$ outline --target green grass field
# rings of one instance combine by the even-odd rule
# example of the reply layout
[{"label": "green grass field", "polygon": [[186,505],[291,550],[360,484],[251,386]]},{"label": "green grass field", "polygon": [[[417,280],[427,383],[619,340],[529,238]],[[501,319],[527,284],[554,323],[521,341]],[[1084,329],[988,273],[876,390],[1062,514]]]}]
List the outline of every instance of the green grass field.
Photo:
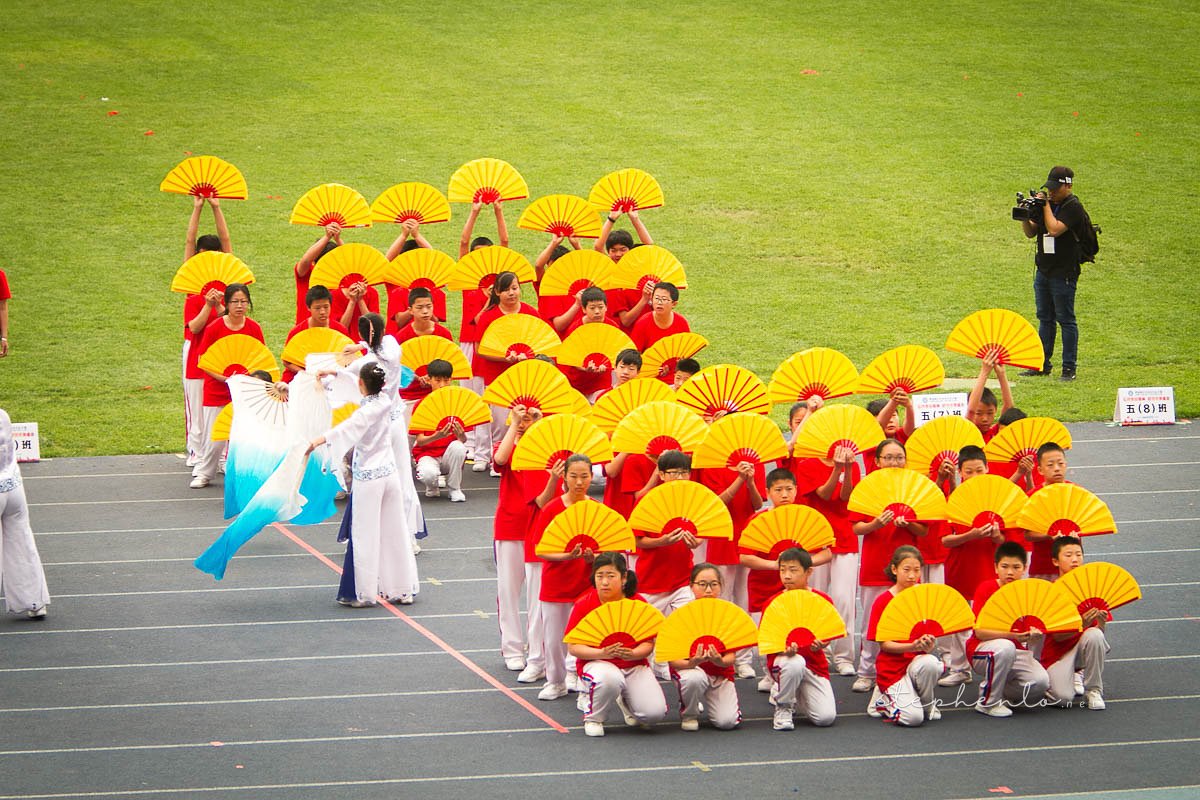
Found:
[{"label": "green grass field", "polygon": [[[488,1],[450,10],[370,2],[323,8],[273,2],[232,4],[215,14],[202,6],[141,2],[118,5],[73,2],[8,7],[0,69],[0,154],[6,175],[0,197],[0,264],[11,282],[11,356],[0,361],[0,404],[17,420],[37,420],[47,456],[178,451],[183,447],[179,364],[182,297],[166,290],[182,255],[190,199],[158,192],[158,182],[187,153],[219,155],[240,167],[250,183],[250,200],[224,203],[237,253],[256,272],[255,313],[276,353],[291,322],[292,266],[317,233],[286,222],[292,203],[316,183],[345,182],[371,199],[396,181],[421,180],[444,188],[455,167],[487,154],[516,164],[536,196],[558,192],[586,195],[593,181],[612,169],[637,165],[660,179],[668,204],[643,216],[652,233],[686,264],[691,285],[679,308],[713,343],[702,363],[739,362],[765,378],[791,352],[816,344],[841,348],[861,369],[877,352],[907,342],[938,348],[952,377],[975,376],[978,363],[939,349],[956,320],[981,307],[1008,307],[1033,319],[1032,246],[1009,218],[1014,192],[1041,184],[1051,164],[1069,164],[1077,172],[1076,190],[1103,231],[1099,263],[1086,267],[1076,299],[1082,334],[1078,382],[1018,380],[1016,402],[1028,412],[1072,420],[1109,418],[1118,386],[1174,385],[1180,417],[1200,413],[1197,263],[1200,10],[1175,2],[1073,4],[1050,12],[1030,5],[867,3],[565,4]],[[456,207],[454,221],[423,231],[435,245],[453,253],[466,208]],[[533,257],[546,237],[514,228],[523,201],[509,209],[512,246]],[[385,248],[398,230],[380,226],[345,237]]]}]

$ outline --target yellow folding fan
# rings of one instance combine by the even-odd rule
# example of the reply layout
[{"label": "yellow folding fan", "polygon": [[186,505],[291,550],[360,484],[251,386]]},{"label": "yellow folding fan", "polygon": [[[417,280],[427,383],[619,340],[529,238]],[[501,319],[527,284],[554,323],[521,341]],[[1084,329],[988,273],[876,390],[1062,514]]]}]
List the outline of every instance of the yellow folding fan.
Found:
[{"label": "yellow folding fan", "polygon": [[203,251],[189,258],[177,271],[171,283],[170,290],[177,293],[192,294],[204,294],[215,288],[222,293],[229,284],[240,283],[248,285],[254,282],[254,275],[242,261],[232,254],[216,251]]},{"label": "yellow folding fan", "polygon": [[1010,480],[999,476],[986,474],[974,477],[962,483],[950,495],[947,501],[947,520],[968,529],[982,527],[989,524],[995,524],[1002,528],[1017,528],[1017,518],[1027,503],[1026,494]]},{"label": "yellow folding fan", "polygon": [[614,367],[617,354],[626,349],[633,349],[634,345],[629,336],[616,326],[600,323],[591,323],[581,325],[568,335],[561,344],[546,352],[553,356],[558,364],[583,369],[589,366],[602,367],[611,373]]},{"label": "yellow folding fan", "polygon": [[352,242],[335,248],[324,255],[315,265],[310,276],[310,286],[324,286],[332,291],[350,286],[358,282],[364,282],[370,285],[381,283],[388,266],[386,258],[378,249],[364,243]]},{"label": "yellow folding fan", "polygon": [[826,642],[845,637],[847,632],[844,622],[831,602],[815,592],[807,590],[792,590],[784,592],[773,600],[763,612],[759,628],[758,644],[760,653],[764,656],[782,653],[791,645],[796,645],[802,652],[810,647],[814,641]]},{"label": "yellow folding fan", "polygon": [[418,376],[427,375],[428,365],[434,360],[444,360],[450,363],[453,369],[451,380],[469,380],[472,376],[472,370],[460,348],[450,340],[434,335],[422,335],[404,342],[402,347],[401,364],[409,368]]},{"label": "yellow folding fan", "polygon": [[445,286],[450,280],[456,265],[453,259],[443,252],[429,248],[418,247],[397,255],[385,268],[381,276],[382,282],[408,289],[415,288],[425,288],[431,290]]},{"label": "yellow folding fan", "polygon": [[215,341],[199,359],[198,364],[200,369],[228,376],[247,373],[257,370],[265,370],[271,375],[273,380],[279,380],[280,374],[278,366],[274,357],[264,344],[253,337],[245,334],[233,334]]},{"label": "yellow folding fan", "polygon": [[1016,522],[1017,526],[1036,533],[1054,536],[1064,535],[1083,536],[1114,533],[1118,530],[1108,506],[1091,492],[1075,484],[1061,483],[1046,485],[1029,497]]},{"label": "yellow folding fan", "polygon": [[497,379],[487,386],[482,398],[485,403],[510,408],[519,404],[531,409],[538,409],[544,414],[570,413],[575,404],[569,383],[563,374],[552,364],[536,359],[528,359],[514,364],[504,371]]},{"label": "yellow folding fan", "polygon": [[945,376],[943,365],[935,353],[928,348],[917,345],[904,345],[884,352],[871,361],[861,374],[855,392],[862,394],[889,394],[898,388],[910,394],[938,387],[943,383]]},{"label": "yellow folding fan", "polygon": [[686,332],[666,336],[653,344],[642,353],[642,365],[639,371],[639,377],[650,378],[669,375],[673,373],[679,360],[692,357],[710,343],[706,338],[696,333]]},{"label": "yellow folding fan", "polygon": [[496,277],[502,272],[509,271],[515,273],[520,283],[532,283],[537,279],[533,267],[523,255],[511,249],[497,245],[479,248],[469,253],[458,262],[447,284],[447,288],[453,291],[488,290],[495,281]]},{"label": "yellow folding fan", "polygon": [[450,179],[447,195],[449,202],[492,204],[498,200],[503,201],[522,199],[528,196],[529,192],[526,182],[512,165],[502,160],[491,158],[482,158],[469,161],[454,172]]},{"label": "yellow folding fan", "polygon": [[629,289],[641,291],[647,283],[669,282],[679,289],[687,288],[686,274],[680,261],[667,249],[656,245],[643,245],[630,249],[615,265],[613,275],[614,288]]},{"label": "yellow folding fan", "polygon": [[660,207],[665,201],[660,185],[655,178],[642,170],[634,168],[627,168],[610,173],[599,180],[591,189],[587,202],[598,211],[607,214],[614,212],[627,213],[631,211]]},{"label": "yellow folding fan", "polygon": [[591,421],[611,436],[621,420],[634,409],[648,402],[665,401],[674,402],[674,391],[663,382],[655,379],[636,378],[618,386],[600,396],[593,407]]},{"label": "yellow folding fan", "polygon": [[847,404],[837,404],[823,407],[806,418],[793,442],[793,453],[794,457],[832,458],[837,446],[849,446],[857,454],[868,452],[877,446],[885,437],[883,430],[874,416],[861,407]]},{"label": "yellow folding fan", "polygon": [[222,408],[215,420],[211,432],[210,437],[211,441],[229,441],[233,415],[233,406],[230,402]]},{"label": "yellow folding fan", "polygon": [[881,615],[876,628],[875,641],[912,641],[924,635],[939,637],[971,629],[975,624],[974,616],[968,603],[957,590],[943,584],[932,583],[913,586],[897,594],[888,604]]},{"label": "yellow folding fan", "polygon": [[549,352],[561,344],[559,336],[549,324],[537,317],[527,314],[513,314],[502,316],[494,320],[487,328],[480,340],[478,352],[482,355],[503,358],[512,355],[530,357]]},{"label": "yellow folding fan", "polygon": [[401,223],[414,220],[422,224],[430,224],[448,221],[451,217],[451,209],[445,196],[437,189],[429,184],[418,182],[405,182],[394,185],[382,193],[371,205],[371,214],[372,222],[387,223]]},{"label": "yellow folding fan", "polygon": [[613,457],[612,449],[607,438],[602,431],[589,421],[573,413],[563,413],[545,417],[531,425],[518,441],[512,456],[512,470],[539,470],[550,469],[557,462],[575,454],[584,454],[595,464],[611,461]]},{"label": "yellow folding fan", "polygon": [[777,558],[782,551],[794,547],[800,547],[811,553],[834,544],[835,538],[832,527],[824,515],[807,506],[796,504],[790,504],[773,508],[752,518],[739,538],[739,546],[768,554],[771,559]]},{"label": "yellow folding fan", "polygon": [[755,414],[767,414],[772,410],[766,394],[766,387],[756,375],[743,367],[727,364],[720,364],[704,368],[686,380],[676,391],[676,401],[702,415],[712,415],[720,411],[729,413],[740,412]]},{"label": "yellow folding fan", "polygon": [[240,170],[232,164],[219,158],[211,156],[196,156],[187,158],[170,171],[159,185],[162,192],[228,200],[245,200],[248,194],[247,184]]},{"label": "yellow folding fan", "polygon": [[758,629],[747,612],[728,600],[712,597],[696,599],[673,611],[660,628],[655,644],[655,661],[662,663],[693,658],[702,648],[713,647],[718,654],[755,646],[758,640]]},{"label": "yellow folding fan", "polygon": [[1044,364],[1044,350],[1037,332],[1027,320],[1015,312],[1005,309],[988,309],[975,312],[962,320],[954,327],[945,344],[946,350],[982,359],[992,352],[999,354],[998,364],[1041,370]]},{"label": "yellow folding fan", "polygon": [[642,405],[630,411],[618,424],[612,436],[612,446],[615,452],[640,453],[655,461],[665,450],[677,450],[687,453],[695,451],[707,434],[708,428],[699,417],[676,403],[668,401],[654,401]]},{"label": "yellow folding fan", "polygon": [[683,529],[699,537],[731,541],[734,535],[731,516],[727,507],[713,491],[702,485],[691,481],[678,480],[660,484],[649,491],[635,507],[629,518],[631,528],[656,535],[669,533],[678,529]]},{"label": "yellow folding fan", "polygon": [[1027,456],[1035,456],[1037,450],[1044,444],[1053,442],[1065,450],[1072,447],[1072,439],[1070,433],[1061,422],[1049,417],[1027,417],[1004,427],[984,448],[989,463],[1017,462]]},{"label": "yellow folding fan", "polygon": [[549,523],[534,550],[537,555],[552,553],[569,553],[578,545],[595,553],[614,551],[632,552],[636,547],[634,535],[628,523],[619,513],[599,502],[582,501],[573,503]]},{"label": "yellow folding fan", "polygon": [[289,223],[322,227],[335,222],[343,228],[370,227],[372,223],[370,206],[362,195],[350,187],[334,183],[329,183],[315,187],[302,195],[293,208]]},{"label": "yellow folding fan", "polygon": [[601,225],[597,211],[582,198],[566,194],[552,194],[537,199],[525,208],[518,221],[518,228],[548,233],[558,236],[596,238],[601,233]]},{"label": "yellow folding fan", "polygon": [[787,456],[787,444],[775,422],[768,417],[755,414],[731,414],[715,421],[708,429],[700,445],[696,448],[693,458],[693,466],[697,468],[735,468],[738,463],[745,461],[762,464]]},{"label": "yellow folding fan", "polygon": [[1141,599],[1142,593],[1136,581],[1128,571],[1114,564],[1103,562],[1090,562],[1074,569],[1059,578],[1055,583],[1068,594],[1080,614],[1092,609],[1098,609],[1108,612],[1128,603]]},{"label": "yellow folding fan", "polygon": [[590,418],[592,411],[592,407],[586,396],[572,387],[571,389],[572,405],[571,413],[586,419]]},{"label": "yellow folding fan", "polygon": [[309,353],[340,353],[346,345],[355,344],[349,337],[335,330],[328,328],[310,328],[299,332],[286,343],[281,355],[281,360],[302,368],[306,363],[306,359]]},{"label": "yellow folding fan", "polygon": [[1035,578],[1027,578],[1013,581],[1000,587],[988,600],[978,614],[974,627],[981,630],[1022,632],[1034,629],[1047,633],[1078,631],[1082,629],[1082,619],[1070,594],[1055,583]]},{"label": "yellow folding fan", "polygon": [[332,410],[331,419],[331,428],[340,424],[350,417],[359,407],[356,403],[346,403]]},{"label": "yellow folding fan", "polygon": [[564,638],[564,642],[600,648],[615,644],[631,647],[655,637],[665,619],[661,612],[648,603],[630,599],[621,599],[613,602],[604,603],[586,615]]},{"label": "yellow folding fan", "polygon": [[946,497],[935,483],[923,474],[902,468],[883,468],[870,473],[854,486],[848,502],[848,510],[875,518],[886,510],[891,510],[897,519],[933,521],[946,519]]},{"label": "yellow folding fan", "polygon": [[592,249],[570,250],[547,267],[539,285],[539,296],[575,296],[581,291],[592,286],[604,289],[611,288],[614,265],[609,257]]},{"label": "yellow folding fan", "polygon": [[491,412],[478,395],[468,389],[458,386],[447,386],[435,390],[421,400],[414,410],[409,427],[410,434],[430,434],[443,429],[446,425],[456,421],[460,424],[464,431],[489,422],[491,418]]},{"label": "yellow folding fan", "polygon": [[906,464],[908,468],[935,476],[943,462],[948,461],[957,468],[959,451],[966,446],[971,445],[983,448],[984,440],[977,426],[962,417],[952,415],[933,419],[917,428],[905,443],[907,457]]},{"label": "yellow folding fan", "polygon": [[854,393],[858,380],[858,371],[848,357],[833,348],[816,347],[795,353],[779,365],[768,384],[768,400],[773,403],[789,403],[806,400],[813,396],[819,396],[825,400]]},{"label": "yellow folding fan", "polygon": [[274,381],[266,381],[246,375],[240,375],[228,381],[228,386],[232,400],[232,404],[238,414],[239,425],[242,425],[243,414],[249,413],[248,421],[253,421],[268,428],[283,431],[286,426],[287,395],[276,388]]}]

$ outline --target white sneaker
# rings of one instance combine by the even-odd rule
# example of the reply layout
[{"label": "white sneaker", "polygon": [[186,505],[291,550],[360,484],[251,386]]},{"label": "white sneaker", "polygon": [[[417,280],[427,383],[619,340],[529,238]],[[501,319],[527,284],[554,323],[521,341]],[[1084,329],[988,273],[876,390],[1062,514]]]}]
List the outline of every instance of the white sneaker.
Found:
[{"label": "white sneaker", "polygon": [[489,472],[490,477],[495,478],[501,478],[501,473],[494,469],[490,469]]},{"label": "white sneaker", "polygon": [[750,679],[758,677],[756,672],[752,665],[745,663],[736,665],[736,677],[740,679]]},{"label": "white sneaker", "polygon": [[1073,683],[1073,691],[1075,696],[1081,696],[1085,694],[1085,689],[1083,679],[1081,674],[1077,672],[1074,674]]},{"label": "white sneaker", "polygon": [[546,683],[538,694],[537,699],[543,701],[551,701],[566,696],[567,692],[566,688],[564,684]]},{"label": "white sneaker", "polygon": [[875,686],[869,699],[866,711],[867,715],[872,718],[882,718],[883,713],[879,706],[879,702],[881,698],[880,690]]},{"label": "white sneaker", "polygon": [[431,487],[427,485],[425,493],[424,493],[426,498],[436,498],[440,497],[441,492],[439,487],[435,485]]},{"label": "white sneaker", "polygon": [[940,721],[942,718],[942,714],[936,702],[927,711],[927,717],[928,721]]},{"label": "white sneaker", "polygon": [[208,477],[201,476],[196,477],[190,482],[189,487],[193,489],[199,489],[204,488],[210,485],[210,481]]},{"label": "white sneaker", "polygon": [[873,678],[865,676],[859,676],[852,685],[851,690],[857,693],[864,693],[872,690],[876,683]]},{"label": "white sneaker", "polygon": [[772,677],[768,674],[759,680],[757,686],[757,691],[762,692],[770,692],[774,684]]},{"label": "white sneaker", "polygon": [[472,465],[472,471],[476,473],[481,473],[489,470],[489,462],[481,460],[476,460]]},{"label": "white sneaker", "polygon": [[41,620],[46,618],[47,612],[46,608],[44,605],[33,609],[30,609],[25,612],[25,616],[29,619]]},{"label": "white sneaker", "polygon": [[969,671],[957,670],[953,670],[938,680],[937,685],[943,687],[952,687],[972,682],[972,675]]},{"label": "white sneaker", "polygon": [[603,737],[605,734],[604,723],[592,721],[584,721],[584,734],[590,737]]},{"label": "white sneaker", "polygon": [[991,705],[983,705],[982,702],[977,702],[974,707],[974,710],[980,713],[991,717],[1002,718],[1011,717],[1013,713],[1012,709],[1000,702],[995,703]]},{"label": "white sneaker", "polygon": [[576,672],[568,672],[566,680],[566,685],[568,692],[575,693],[581,692],[582,688],[581,682]]},{"label": "white sneaker", "polygon": [[639,720],[631,713],[622,697],[618,695],[616,703],[622,714],[626,725],[630,727],[636,727],[640,725]]},{"label": "white sneaker", "polygon": [[438,488],[447,488],[446,476],[444,475],[438,475]]},{"label": "white sneaker", "polygon": [[1100,690],[1093,689],[1086,692],[1086,700],[1087,708],[1091,710],[1103,710],[1107,707]]},{"label": "white sneaker", "polygon": [[854,676],[856,672],[855,668],[852,662],[846,661],[841,661],[836,664],[836,672],[839,676],[846,677]]},{"label": "white sneaker", "polygon": [[681,722],[680,728],[685,731],[699,731],[699,720],[695,718],[684,718]]},{"label": "white sneaker", "polygon": [[505,658],[505,666],[507,670],[521,672],[526,669],[526,660],[521,656],[514,656]]},{"label": "white sneaker", "polygon": [[777,731],[789,731],[794,729],[794,716],[793,709],[789,707],[776,707],[773,717],[773,729]]},{"label": "white sneaker", "polygon": [[200,461],[199,455],[193,454],[189,454],[186,459],[185,464],[188,467],[195,467]]},{"label": "white sneaker", "polygon": [[465,502],[467,498],[464,492],[460,490],[451,490],[449,494],[449,501],[452,503],[458,503]]},{"label": "white sneaker", "polygon": [[545,669],[536,665],[527,665],[521,669],[516,682],[523,683],[535,683],[545,678]]},{"label": "white sneaker", "polygon": [[412,548],[414,555],[418,555],[423,551],[418,541],[414,538],[412,541]]}]

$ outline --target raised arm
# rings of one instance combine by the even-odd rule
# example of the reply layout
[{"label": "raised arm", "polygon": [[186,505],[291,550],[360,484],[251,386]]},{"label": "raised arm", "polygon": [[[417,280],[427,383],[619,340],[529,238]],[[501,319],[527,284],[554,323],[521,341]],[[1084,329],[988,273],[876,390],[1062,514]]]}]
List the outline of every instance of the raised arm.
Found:
[{"label": "raised arm", "polygon": [[214,216],[214,221],[222,252],[227,253],[232,253],[231,240],[226,220],[217,198],[208,198],[207,202],[211,208]]},{"label": "raised arm", "polygon": [[188,223],[185,241],[185,250],[184,261],[186,261],[195,255],[196,251],[196,240],[198,235],[199,223],[202,208],[204,204],[204,199],[200,197],[193,197],[193,209]]},{"label": "raised arm", "polygon": [[630,221],[642,244],[651,246],[654,242],[644,224],[640,219],[639,213],[636,209],[627,213]]},{"label": "raised arm", "polygon": [[493,204],[497,227],[498,241],[501,247],[509,247],[509,239],[506,222],[503,214],[502,201],[496,200]]}]

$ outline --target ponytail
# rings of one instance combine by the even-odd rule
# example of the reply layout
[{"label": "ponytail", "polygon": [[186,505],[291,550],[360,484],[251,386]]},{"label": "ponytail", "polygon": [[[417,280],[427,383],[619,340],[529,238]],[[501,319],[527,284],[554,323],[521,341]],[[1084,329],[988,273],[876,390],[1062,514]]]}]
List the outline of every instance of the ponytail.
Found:
[{"label": "ponytail", "polygon": [[367,345],[370,350],[378,355],[385,329],[385,323],[381,315],[374,313],[368,313],[361,316],[358,321],[358,332],[360,337]]}]

